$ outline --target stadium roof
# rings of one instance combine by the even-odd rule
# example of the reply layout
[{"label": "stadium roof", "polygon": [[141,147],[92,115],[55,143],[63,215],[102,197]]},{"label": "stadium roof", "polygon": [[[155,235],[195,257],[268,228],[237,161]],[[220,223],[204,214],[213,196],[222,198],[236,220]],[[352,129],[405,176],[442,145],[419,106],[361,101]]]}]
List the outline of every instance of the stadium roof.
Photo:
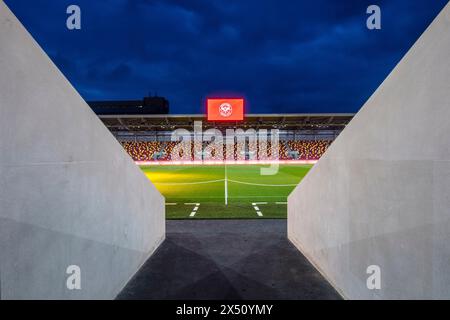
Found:
[{"label": "stadium roof", "polygon": [[170,115],[153,115],[148,114],[136,115],[125,114],[105,115],[98,115],[108,129],[114,132],[123,131],[135,132],[146,131],[165,131],[180,128],[192,129],[194,121],[202,121],[203,128],[228,128],[232,127],[243,128],[254,128],[258,129],[267,128],[275,128],[287,130],[309,130],[342,130],[350,121],[354,115],[350,113],[336,113],[332,114],[246,114],[244,121],[230,122],[215,122],[207,121],[206,115],[202,114]]}]

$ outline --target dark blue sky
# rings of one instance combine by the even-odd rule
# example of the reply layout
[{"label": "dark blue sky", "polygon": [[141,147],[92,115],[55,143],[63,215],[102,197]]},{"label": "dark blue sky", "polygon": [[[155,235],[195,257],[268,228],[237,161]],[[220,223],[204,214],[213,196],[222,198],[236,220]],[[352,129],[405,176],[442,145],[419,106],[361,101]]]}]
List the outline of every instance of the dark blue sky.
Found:
[{"label": "dark blue sky", "polygon": [[[201,0],[70,0],[4,0],[84,98],[90,100],[140,99],[150,91],[169,98],[172,113],[199,113],[203,111],[203,99],[207,96],[229,95],[246,97],[249,112],[257,113],[286,112],[356,112],[379,85],[449,0],[269,0]],[[69,31],[66,27],[66,7],[71,4],[80,5],[82,12],[82,31]],[[382,12],[382,30],[369,31],[366,27],[366,7],[371,4],[380,5]]]}]

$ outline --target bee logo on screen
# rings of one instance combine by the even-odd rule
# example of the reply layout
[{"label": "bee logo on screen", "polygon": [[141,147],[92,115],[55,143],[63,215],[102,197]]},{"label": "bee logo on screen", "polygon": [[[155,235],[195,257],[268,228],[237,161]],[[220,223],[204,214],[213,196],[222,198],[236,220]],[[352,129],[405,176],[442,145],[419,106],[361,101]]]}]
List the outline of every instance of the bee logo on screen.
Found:
[{"label": "bee logo on screen", "polygon": [[208,121],[242,121],[244,117],[244,99],[240,98],[207,98],[207,117]]},{"label": "bee logo on screen", "polygon": [[230,103],[224,102],[226,103],[222,103],[219,107],[219,112],[222,117],[226,117],[226,118],[231,116],[233,111],[232,105]]}]

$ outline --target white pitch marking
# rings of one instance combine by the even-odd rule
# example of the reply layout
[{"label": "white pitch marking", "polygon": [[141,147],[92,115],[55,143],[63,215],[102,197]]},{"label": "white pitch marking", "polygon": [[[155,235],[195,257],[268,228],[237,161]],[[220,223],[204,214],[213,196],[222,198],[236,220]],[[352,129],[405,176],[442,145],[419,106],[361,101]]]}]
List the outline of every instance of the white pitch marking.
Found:
[{"label": "white pitch marking", "polygon": [[267,204],[267,202],[255,202],[253,203],[252,204],[252,205],[254,208],[256,212],[259,217],[262,217],[263,215],[261,211],[257,205],[258,204]]},{"label": "white pitch marking", "polygon": [[252,183],[240,181],[228,179],[229,182],[247,185],[259,186],[266,187],[285,187],[298,186],[295,184],[282,184],[278,185],[268,184],[262,184]]},{"label": "white pitch marking", "polygon": [[166,205],[177,205],[177,203],[166,203]]},{"label": "white pitch marking", "polygon": [[218,182],[222,182],[223,180],[224,179],[220,179],[218,180],[200,181],[195,182],[177,183],[168,183],[158,182],[154,182],[154,184],[163,185],[168,185],[166,186],[175,185],[190,185],[205,184]]},{"label": "white pitch marking", "polygon": [[287,202],[276,202],[276,204],[287,204]]},{"label": "white pitch marking", "polygon": [[193,205],[198,206],[201,204],[199,203],[183,203],[186,205]]},{"label": "white pitch marking", "polygon": [[184,203],[187,205],[195,205],[195,206],[189,216],[192,217],[194,217],[200,205],[200,203]]},{"label": "white pitch marking", "polygon": [[228,206],[228,185],[227,170],[227,166],[225,162],[225,168],[224,185],[224,196],[225,206]]}]

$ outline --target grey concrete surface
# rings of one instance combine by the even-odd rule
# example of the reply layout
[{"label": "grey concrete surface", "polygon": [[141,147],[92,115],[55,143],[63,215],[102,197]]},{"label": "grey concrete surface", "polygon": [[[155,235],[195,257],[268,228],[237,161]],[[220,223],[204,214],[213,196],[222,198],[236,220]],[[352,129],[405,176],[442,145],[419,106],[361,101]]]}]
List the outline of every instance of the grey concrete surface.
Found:
[{"label": "grey concrete surface", "polygon": [[331,286],[292,244],[288,241],[286,231],[286,220],[253,220],[209,220],[181,221],[167,220],[167,237],[165,241],[119,295],[118,299],[289,299],[337,299],[341,298]]},{"label": "grey concrete surface", "polygon": [[[85,299],[90,298],[113,299],[165,237],[164,198],[136,166],[110,133],[1,0],[0,2],[0,290],[1,299]],[[66,269],[70,264],[81,267],[81,290],[68,290],[66,286]]]},{"label": "grey concrete surface", "polygon": [[[450,298],[450,36],[450,3],[444,9],[380,86],[329,149],[288,198],[288,237],[318,268],[346,298],[359,299]],[[369,290],[366,285],[368,276],[366,272],[368,265],[378,265],[381,269],[381,289]]]}]

